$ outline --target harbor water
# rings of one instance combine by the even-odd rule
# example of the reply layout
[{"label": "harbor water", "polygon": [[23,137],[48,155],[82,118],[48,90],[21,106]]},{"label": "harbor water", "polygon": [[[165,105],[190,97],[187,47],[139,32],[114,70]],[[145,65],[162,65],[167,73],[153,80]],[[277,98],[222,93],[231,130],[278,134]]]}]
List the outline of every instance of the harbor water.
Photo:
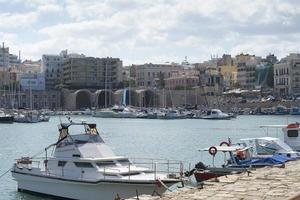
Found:
[{"label": "harbor water", "polygon": [[[159,158],[178,160],[182,160],[185,165],[185,169],[188,170],[189,166],[201,161],[207,164],[212,164],[212,159],[210,155],[198,151],[199,149],[215,145],[230,138],[233,142],[237,142],[241,138],[266,136],[266,131],[259,128],[260,125],[271,124],[285,124],[288,122],[300,121],[300,116],[248,116],[239,116],[235,119],[229,120],[212,120],[190,119],[173,120],[131,119],[118,119],[96,118],[88,116],[76,116],[72,117],[73,121],[79,121],[84,120],[92,123],[96,123],[103,139],[118,155],[125,155],[132,158],[136,157]],[[56,116],[51,118],[49,122],[30,124],[23,124],[19,123],[9,124],[0,124],[0,134],[1,138],[0,145],[0,175],[11,168],[17,158],[24,156],[31,156],[43,150],[47,146],[57,141],[58,135],[58,130],[57,126],[61,120],[66,121],[66,117],[60,117]],[[40,200],[45,198],[30,195],[16,191],[16,182],[12,180],[11,174],[9,173],[0,179],[0,200]],[[282,136],[281,130],[269,130],[269,136]]]}]

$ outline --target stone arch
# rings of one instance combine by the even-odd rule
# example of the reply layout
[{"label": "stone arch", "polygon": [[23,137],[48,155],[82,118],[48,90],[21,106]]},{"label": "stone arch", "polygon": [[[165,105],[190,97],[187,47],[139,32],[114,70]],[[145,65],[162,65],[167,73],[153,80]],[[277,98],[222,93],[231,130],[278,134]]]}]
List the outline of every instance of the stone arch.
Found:
[{"label": "stone arch", "polygon": [[91,108],[92,105],[91,98],[92,95],[90,91],[85,89],[81,89],[83,90],[77,90],[75,93],[76,105],[76,109],[80,109]]},{"label": "stone arch", "polygon": [[157,105],[157,97],[155,95],[154,91],[149,89],[144,89],[146,90],[140,90],[138,91],[139,97],[139,106],[144,107],[155,107],[153,106]]},{"label": "stone arch", "polygon": [[99,108],[109,107],[113,105],[114,103],[114,96],[112,90],[99,90],[95,92],[96,96],[96,102],[97,102],[96,106]]},{"label": "stone arch", "polygon": [[154,107],[155,105],[155,93],[151,90],[145,90],[144,93],[144,107]]}]

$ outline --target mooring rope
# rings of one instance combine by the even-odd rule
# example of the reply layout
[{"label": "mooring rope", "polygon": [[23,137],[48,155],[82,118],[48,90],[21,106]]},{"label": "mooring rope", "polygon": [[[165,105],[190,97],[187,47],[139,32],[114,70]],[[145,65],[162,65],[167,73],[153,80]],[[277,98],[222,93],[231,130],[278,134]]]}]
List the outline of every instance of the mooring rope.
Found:
[{"label": "mooring rope", "polygon": [[8,172],[11,172],[9,171],[13,168],[11,166],[11,168],[7,170],[7,171],[0,175],[0,178],[4,177]]}]

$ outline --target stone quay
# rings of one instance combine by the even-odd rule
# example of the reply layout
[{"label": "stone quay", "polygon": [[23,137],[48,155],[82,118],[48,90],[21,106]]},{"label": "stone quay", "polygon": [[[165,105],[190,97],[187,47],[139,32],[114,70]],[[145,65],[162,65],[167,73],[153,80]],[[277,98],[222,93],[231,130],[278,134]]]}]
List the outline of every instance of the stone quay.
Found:
[{"label": "stone quay", "polygon": [[[300,200],[300,159],[295,161],[291,161],[281,166],[266,167],[250,171],[249,173],[231,175],[220,177],[216,180],[205,181],[203,184],[196,187],[186,187],[170,192],[164,193],[161,197],[155,196],[142,195],[137,198],[140,200],[222,200],[226,199],[235,200],[281,200],[285,199],[290,200]],[[136,200],[137,196],[129,199],[132,200]]]}]

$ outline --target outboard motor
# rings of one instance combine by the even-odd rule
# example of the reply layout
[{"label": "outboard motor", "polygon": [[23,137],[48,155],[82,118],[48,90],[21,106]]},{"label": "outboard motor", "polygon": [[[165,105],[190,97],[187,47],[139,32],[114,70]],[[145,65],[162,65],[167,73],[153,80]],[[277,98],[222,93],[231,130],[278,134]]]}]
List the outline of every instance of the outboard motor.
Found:
[{"label": "outboard motor", "polygon": [[206,170],[207,168],[208,167],[203,164],[205,163],[200,162],[199,161],[191,171],[187,171],[184,173],[186,177],[188,177],[192,175],[193,175],[193,173],[197,170]]},{"label": "outboard motor", "polygon": [[200,169],[205,170],[207,169],[207,166],[203,164],[205,163],[200,162],[198,162],[195,166],[196,169]]}]

